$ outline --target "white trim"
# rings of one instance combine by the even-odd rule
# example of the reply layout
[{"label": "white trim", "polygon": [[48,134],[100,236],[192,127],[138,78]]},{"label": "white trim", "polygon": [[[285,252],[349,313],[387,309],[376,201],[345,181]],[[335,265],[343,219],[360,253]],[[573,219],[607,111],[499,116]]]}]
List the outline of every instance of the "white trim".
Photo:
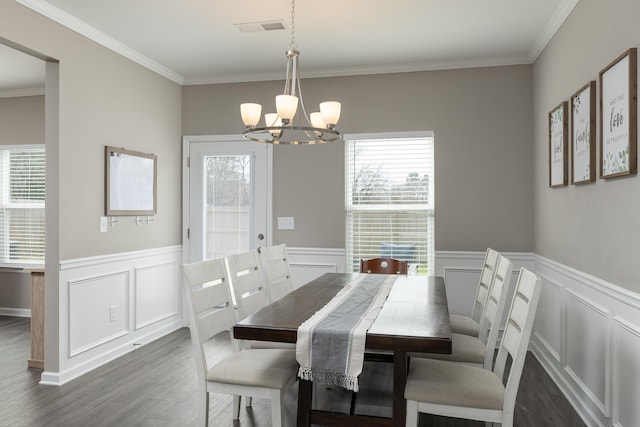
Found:
[{"label": "white trim", "polygon": [[45,96],[45,87],[38,87],[36,88],[12,89],[0,90],[0,98],[28,97],[35,96]]},{"label": "white trim", "polygon": [[56,372],[44,371],[41,376],[40,385],[49,385],[60,386],[91,371],[116,359],[140,347],[179,329],[183,326],[180,319],[176,319],[160,328],[155,329],[143,335],[139,336],[135,339],[131,339],[112,349],[82,363],[61,372]]},{"label": "white trim", "polygon": [[577,4],[579,0],[563,0],[530,50],[528,55],[530,63],[534,63],[538,57],[551,40]]},{"label": "white trim", "polygon": [[26,308],[18,308],[4,307],[0,307],[0,316],[21,317],[30,318],[31,316],[31,310]]},{"label": "white trim", "polygon": [[535,340],[530,343],[530,349],[543,368],[563,394],[586,425],[589,426],[594,425],[600,427],[606,427],[585,403],[568,380],[566,376],[559,371],[556,364],[552,361]]},{"label": "white trim", "polygon": [[[188,263],[191,259],[188,233],[190,226],[190,210],[189,206],[190,194],[190,143],[213,143],[218,142],[242,144],[245,140],[241,134],[221,134],[217,135],[183,135],[182,160],[182,236],[183,263]],[[271,144],[267,144],[266,157],[267,178],[266,216],[266,239],[262,246],[267,246],[272,245],[273,227],[273,147]],[[185,317],[185,326],[188,320]]]},{"label": "white trim", "polygon": [[[346,253],[345,249],[341,248],[320,248],[298,247],[287,247],[287,253],[289,256],[294,255],[306,256],[321,255],[331,256],[344,257]],[[310,263],[304,263],[308,265]]]},{"label": "white trim", "polygon": [[180,85],[184,84],[184,77],[172,70],[154,61],[92,26],[43,0],[15,0],[19,3],[52,20],[109,49],[134,62]]},{"label": "white trim", "polygon": [[181,246],[179,245],[166,247],[119,253],[97,256],[65,260],[60,261],[60,271],[63,271],[94,266],[104,264],[127,261],[139,258],[145,258],[152,256],[168,255],[177,253],[181,251]]},{"label": "white trim", "polygon": [[534,260],[536,264],[539,264],[573,280],[589,287],[596,291],[601,292],[623,303],[631,306],[636,309],[640,310],[640,294],[621,287],[614,284],[598,278],[589,274],[544,257],[540,255],[534,254]]},{"label": "white trim", "polygon": [[[586,396],[588,396],[607,418],[610,414],[610,363],[611,357],[610,334],[605,332],[606,342],[604,347],[605,365],[603,368],[604,374],[604,403],[598,397],[571,367],[567,355],[568,352],[566,347],[569,343],[568,339],[564,341],[565,347],[563,351],[565,355],[565,360],[564,362],[565,370]],[[601,306],[586,298],[578,293],[571,290],[567,290],[567,296],[603,318],[604,322],[605,331],[609,330],[610,316],[610,312]],[[564,309],[565,316],[563,336],[568,337],[567,329],[568,323],[566,316],[568,316],[568,309]]]},{"label": "white trim", "polygon": [[[556,350],[543,336],[536,331],[535,330],[533,336],[535,336],[550,354],[555,358],[557,363],[564,365],[564,355],[565,353],[563,344],[566,339],[566,303],[562,302],[560,310],[560,315],[561,323],[558,328],[560,332],[560,349]],[[556,288],[563,296],[565,293],[565,287],[548,277],[542,274],[537,274],[542,278],[543,286],[550,285]]]},{"label": "white trim", "polygon": [[623,397],[619,393],[620,369],[620,363],[619,359],[620,351],[620,331],[623,329],[634,335],[640,340],[640,326],[634,325],[620,317],[616,316],[614,319],[614,335],[613,358],[613,377],[612,381],[613,397],[613,411],[612,418],[613,426],[618,427],[623,427],[623,425],[620,421],[619,407],[618,402]]},{"label": "white trim", "polygon": [[[51,371],[45,358],[45,370],[41,378],[41,384],[61,385],[89,371],[133,350],[138,346],[159,338],[183,326],[180,269],[182,258],[181,246],[170,246],[158,248],[62,261],[58,271],[54,271],[60,285],[60,291],[56,298],[59,302],[59,347],[56,356],[59,360],[59,364],[53,368],[58,371]],[[125,288],[119,288],[119,295],[118,324],[111,326],[99,318],[94,325],[88,325],[81,322],[80,327],[101,328],[78,342],[72,343],[70,318],[72,311],[86,306],[87,298],[106,313],[110,303],[97,299],[85,294],[74,303],[77,307],[72,307],[70,288],[75,284],[97,282],[116,275],[126,275]],[[170,270],[171,274],[162,276],[163,285],[153,296],[162,299],[168,307],[174,301],[177,312],[162,319],[157,319],[143,327],[136,328],[134,322],[138,317],[138,302],[143,301],[147,308],[149,303],[149,286],[145,286],[147,297],[136,294],[134,290],[143,282],[147,285],[158,278],[141,277],[135,273],[144,269],[163,265]]]}]

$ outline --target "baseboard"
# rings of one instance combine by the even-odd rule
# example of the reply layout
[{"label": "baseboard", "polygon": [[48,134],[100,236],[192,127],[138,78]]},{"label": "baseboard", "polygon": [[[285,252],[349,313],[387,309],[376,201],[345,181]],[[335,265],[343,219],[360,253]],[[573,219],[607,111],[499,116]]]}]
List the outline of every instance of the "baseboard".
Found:
[{"label": "baseboard", "polygon": [[106,364],[145,345],[181,328],[182,324],[181,319],[175,319],[171,323],[140,336],[135,339],[123,343],[95,357],[64,371],[60,372],[55,372],[43,371],[39,384],[44,385],[60,386]]},{"label": "baseboard", "polygon": [[23,317],[30,318],[31,316],[31,311],[30,309],[22,308],[0,307],[0,316]]}]

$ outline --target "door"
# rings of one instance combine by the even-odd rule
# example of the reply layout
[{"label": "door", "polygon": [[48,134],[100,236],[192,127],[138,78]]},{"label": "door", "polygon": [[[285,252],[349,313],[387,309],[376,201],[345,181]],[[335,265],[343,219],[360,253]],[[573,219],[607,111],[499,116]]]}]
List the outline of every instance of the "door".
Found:
[{"label": "door", "polygon": [[185,224],[183,232],[183,248],[185,248],[185,262],[192,262],[223,257],[270,244],[271,240],[270,232],[271,180],[271,146],[267,144],[247,141],[240,136],[201,136],[184,138],[184,157],[183,216]]}]

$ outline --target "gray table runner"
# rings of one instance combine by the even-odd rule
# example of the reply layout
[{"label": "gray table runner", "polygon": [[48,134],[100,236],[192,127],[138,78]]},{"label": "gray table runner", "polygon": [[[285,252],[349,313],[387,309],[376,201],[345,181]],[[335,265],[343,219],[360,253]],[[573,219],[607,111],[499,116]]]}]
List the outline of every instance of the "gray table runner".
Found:
[{"label": "gray table runner", "polygon": [[396,278],[392,275],[359,274],[348,284],[328,303],[298,328],[296,350],[297,360],[300,366],[299,373],[300,378],[328,385],[338,385],[350,390],[358,391],[358,375],[362,372],[366,334],[371,325],[376,318],[386,299]]}]

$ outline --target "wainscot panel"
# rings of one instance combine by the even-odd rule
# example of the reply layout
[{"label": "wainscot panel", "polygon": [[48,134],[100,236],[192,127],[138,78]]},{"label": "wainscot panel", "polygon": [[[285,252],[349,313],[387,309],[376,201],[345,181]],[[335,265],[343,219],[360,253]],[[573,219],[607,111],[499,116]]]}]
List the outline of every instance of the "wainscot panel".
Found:
[{"label": "wainscot panel", "polygon": [[122,271],[112,274],[92,277],[88,279],[68,282],[69,308],[68,313],[69,335],[69,348],[68,357],[73,357],[83,352],[99,346],[129,333],[128,327],[129,299],[129,271]]},{"label": "wainscot panel", "polygon": [[538,255],[534,255],[535,271],[542,279],[543,285],[542,297],[538,309],[530,349],[588,426],[619,427],[640,426],[640,408],[637,403],[640,395],[640,305],[640,295],[605,281]]},{"label": "wainscot panel", "polygon": [[640,395],[640,365],[638,361],[640,353],[640,323],[632,324],[617,316],[614,320],[614,335],[613,364],[614,368],[613,381],[613,400],[616,404],[613,413],[613,421],[615,426],[640,426],[640,407],[637,400]]},{"label": "wainscot panel", "polygon": [[287,247],[287,252],[294,288],[297,288],[325,273],[345,273],[346,253],[344,249]]},{"label": "wainscot panel", "polygon": [[[450,313],[470,316],[474,304],[485,254],[484,252],[460,252],[436,251],[435,275],[444,277]],[[533,255],[525,253],[500,253],[513,262],[512,276],[509,283],[509,294],[506,301],[511,301],[513,292],[520,268],[525,267],[533,270]],[[505,319],[507,314],[505,309]]]},{"label": "wainscot panel", "polygon": [[181,280],[180,271],[180,266],[175,263],[154,265],[136,269],[135,291],[136,307],[135,313],[136,317],[136,321],[135,330],[140,329],[167,318],[177,315],[179,310],[180,292],[180,288],[174,285]]},{"label": "wainscot panel", "polygon": [[181,245],[163,248],[64,261],[60,263],[59,279],[60,287],[60,372],[43,371],[40,384],[61,385],[129,352],[140,346],[159,338],[183,326],[182,320],[181,275],[182,252]]}]

